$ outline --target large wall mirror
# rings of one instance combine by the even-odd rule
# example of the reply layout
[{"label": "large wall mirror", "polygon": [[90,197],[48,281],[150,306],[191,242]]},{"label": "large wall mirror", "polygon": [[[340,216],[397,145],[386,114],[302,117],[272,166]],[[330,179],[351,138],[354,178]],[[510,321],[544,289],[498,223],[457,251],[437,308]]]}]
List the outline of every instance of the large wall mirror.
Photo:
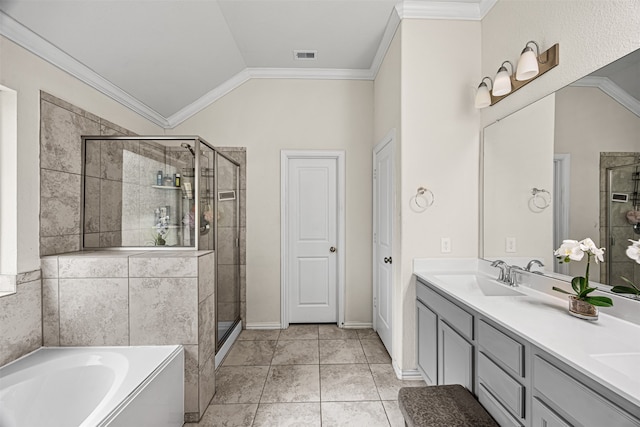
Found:
[{"label": "large wall mirror", "polygon": [[505,118],[485,127],[483,134],[483,196],[482,255],[485,259],[542,260],[546,274],[573,276],[584,274],[584,263],[559,264],[553,257],[553,251],[565,239],[582,239],[588,237],[605,249],[605,263],[591,265],[592,280],[611,286],[622,284],[621,276],[640,283],[640,265],[624,255],[630,239],[640,240],[640,49],[612,63]]}]

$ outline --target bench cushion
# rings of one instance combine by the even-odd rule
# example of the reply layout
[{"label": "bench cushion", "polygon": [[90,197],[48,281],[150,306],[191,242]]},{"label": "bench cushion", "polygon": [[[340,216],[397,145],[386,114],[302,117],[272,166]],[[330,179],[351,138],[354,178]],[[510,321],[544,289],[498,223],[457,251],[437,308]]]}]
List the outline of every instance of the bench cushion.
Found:
[{"label": "bench cushion", "polygon": [[465,426],[474,427],[498,427],[498,425],[469,391],[461,385],[442,385],[440,386],[414,387],[405,387],[400,389],[398,397],[399,406],[408,427],[461,427]]}]

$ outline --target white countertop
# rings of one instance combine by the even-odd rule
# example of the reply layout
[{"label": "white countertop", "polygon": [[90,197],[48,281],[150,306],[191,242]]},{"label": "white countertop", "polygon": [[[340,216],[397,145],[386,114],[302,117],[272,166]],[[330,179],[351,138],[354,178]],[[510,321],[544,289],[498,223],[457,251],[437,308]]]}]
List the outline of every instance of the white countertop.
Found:
[{"label": "white countertop", "polygon": [[453,262],[443,270],[422,269],[417,262],[414,267],[414,275],[433,285],[445,294],[492,320],[506,329],[515,333],[625,398],[634,404],[640,406],[640,384],[639,375],[629,376],[621,367],[619,371],[595,359],[591,355],[640,353],[640,326],[603,313],[601,308],[598,322],[592,322],[576,318],[568,314],[568,303],[566,298],[557,298],[523,285],[514,289],[526,295],[520,296],[485,296],[481,293],[469,292],[460,287],[450,286],[435,276],[451,274],[478,274],[495,280],[495,275],[491,276],[478,271],[469,260],[457,266],[463,269],[455,269]]}]

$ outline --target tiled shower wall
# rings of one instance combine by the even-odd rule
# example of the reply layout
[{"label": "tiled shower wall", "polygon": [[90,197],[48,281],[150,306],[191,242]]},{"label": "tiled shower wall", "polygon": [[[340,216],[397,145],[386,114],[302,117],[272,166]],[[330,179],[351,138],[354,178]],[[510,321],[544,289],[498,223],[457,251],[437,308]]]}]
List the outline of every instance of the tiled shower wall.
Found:
[{"label": "tiled shower wall", "polygon": [[[44,256],[80,250],[81,226],[81,183],[82,161],[81,135],[132,135],[130,131],[44,92],[41,91],[40,145],[40,255]],[[106,178],[110,170],[107,166],[111,163],[106,158],[101,172]],[[98,237],[103,240],[113,239],[114,233],[106,232]],[[110,214],[106,211],[98,214],[105,221],[110,219]],[[112,208],[114,204],[104,202],[103,206]],[[111,154],[105,151],[105,156]]]},{"label": "tiled shower wall", "polygon": [[[64,101],[45,92],[41,92],[41,155],[40,256],[77,251],[81,248],[81,175],[82,165],[81,135],[136,135],[130,131]],[[246,311],[246,149],[242,147],[216,147],[240,164],[240,284],[241,318],[245,326]],[[94,228],[85,231],[92,232],[88,237],[101,246],[111,243],[119,245],[118,237],[123,233],[115,233],[99,226],[96,234],[94,225],[87,225]],[[105,182],[99,186],[109,186],[109,177],[113,176],[112,167],[118,167],[118,162],[112,162],[114,153],[106,150],[100,157],[99,175]],[[104,212],[95,212],[93,217],[108,223],[111,217],[106,209]],[[108,203],[101,204],[104,209],[122,207],[122,201]],[[108,197],[107,193],[98,197]]]}]

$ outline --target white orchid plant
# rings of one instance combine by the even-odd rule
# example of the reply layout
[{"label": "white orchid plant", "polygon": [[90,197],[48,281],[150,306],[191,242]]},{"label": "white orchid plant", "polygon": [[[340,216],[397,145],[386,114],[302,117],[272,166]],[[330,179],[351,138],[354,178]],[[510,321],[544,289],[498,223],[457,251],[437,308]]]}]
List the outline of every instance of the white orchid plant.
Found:
[{"label": "white orchid plant", "polygon": [[[573,240],[564,240],[560,248],[554,251],[554,255],[559,259],[561,263],[567,263],[571,261],[581,261],[587,254],[587,263],[585,276],[574,277],[571,282],[576,298],[596,306],[609,307],[613,305],[613,301],[610,298],[602,296],[588,296],[598,288],[589,287],[589,269],[592,256],[597,264],[599,262],[604,262],[604,248],[598,248],[590,238],[586,238],[581,241]],[[567,294],[572,294],[558,287],[553,287],[553,290]],[[640,256],[640,245],[639,248],[638,246]]]},{"label": "white orchid plant", "polygon": [[[614,286],[611,290],[616,293],[627,294],[631,294],[636,296],[640,296],[640,288],[631,281],[624,277],[620,278],[630,286]],[[640,240],[636,241],[629,239],[631,243],[628,247],[626,251],[626,255],[631,259],[640,264]]]}]

